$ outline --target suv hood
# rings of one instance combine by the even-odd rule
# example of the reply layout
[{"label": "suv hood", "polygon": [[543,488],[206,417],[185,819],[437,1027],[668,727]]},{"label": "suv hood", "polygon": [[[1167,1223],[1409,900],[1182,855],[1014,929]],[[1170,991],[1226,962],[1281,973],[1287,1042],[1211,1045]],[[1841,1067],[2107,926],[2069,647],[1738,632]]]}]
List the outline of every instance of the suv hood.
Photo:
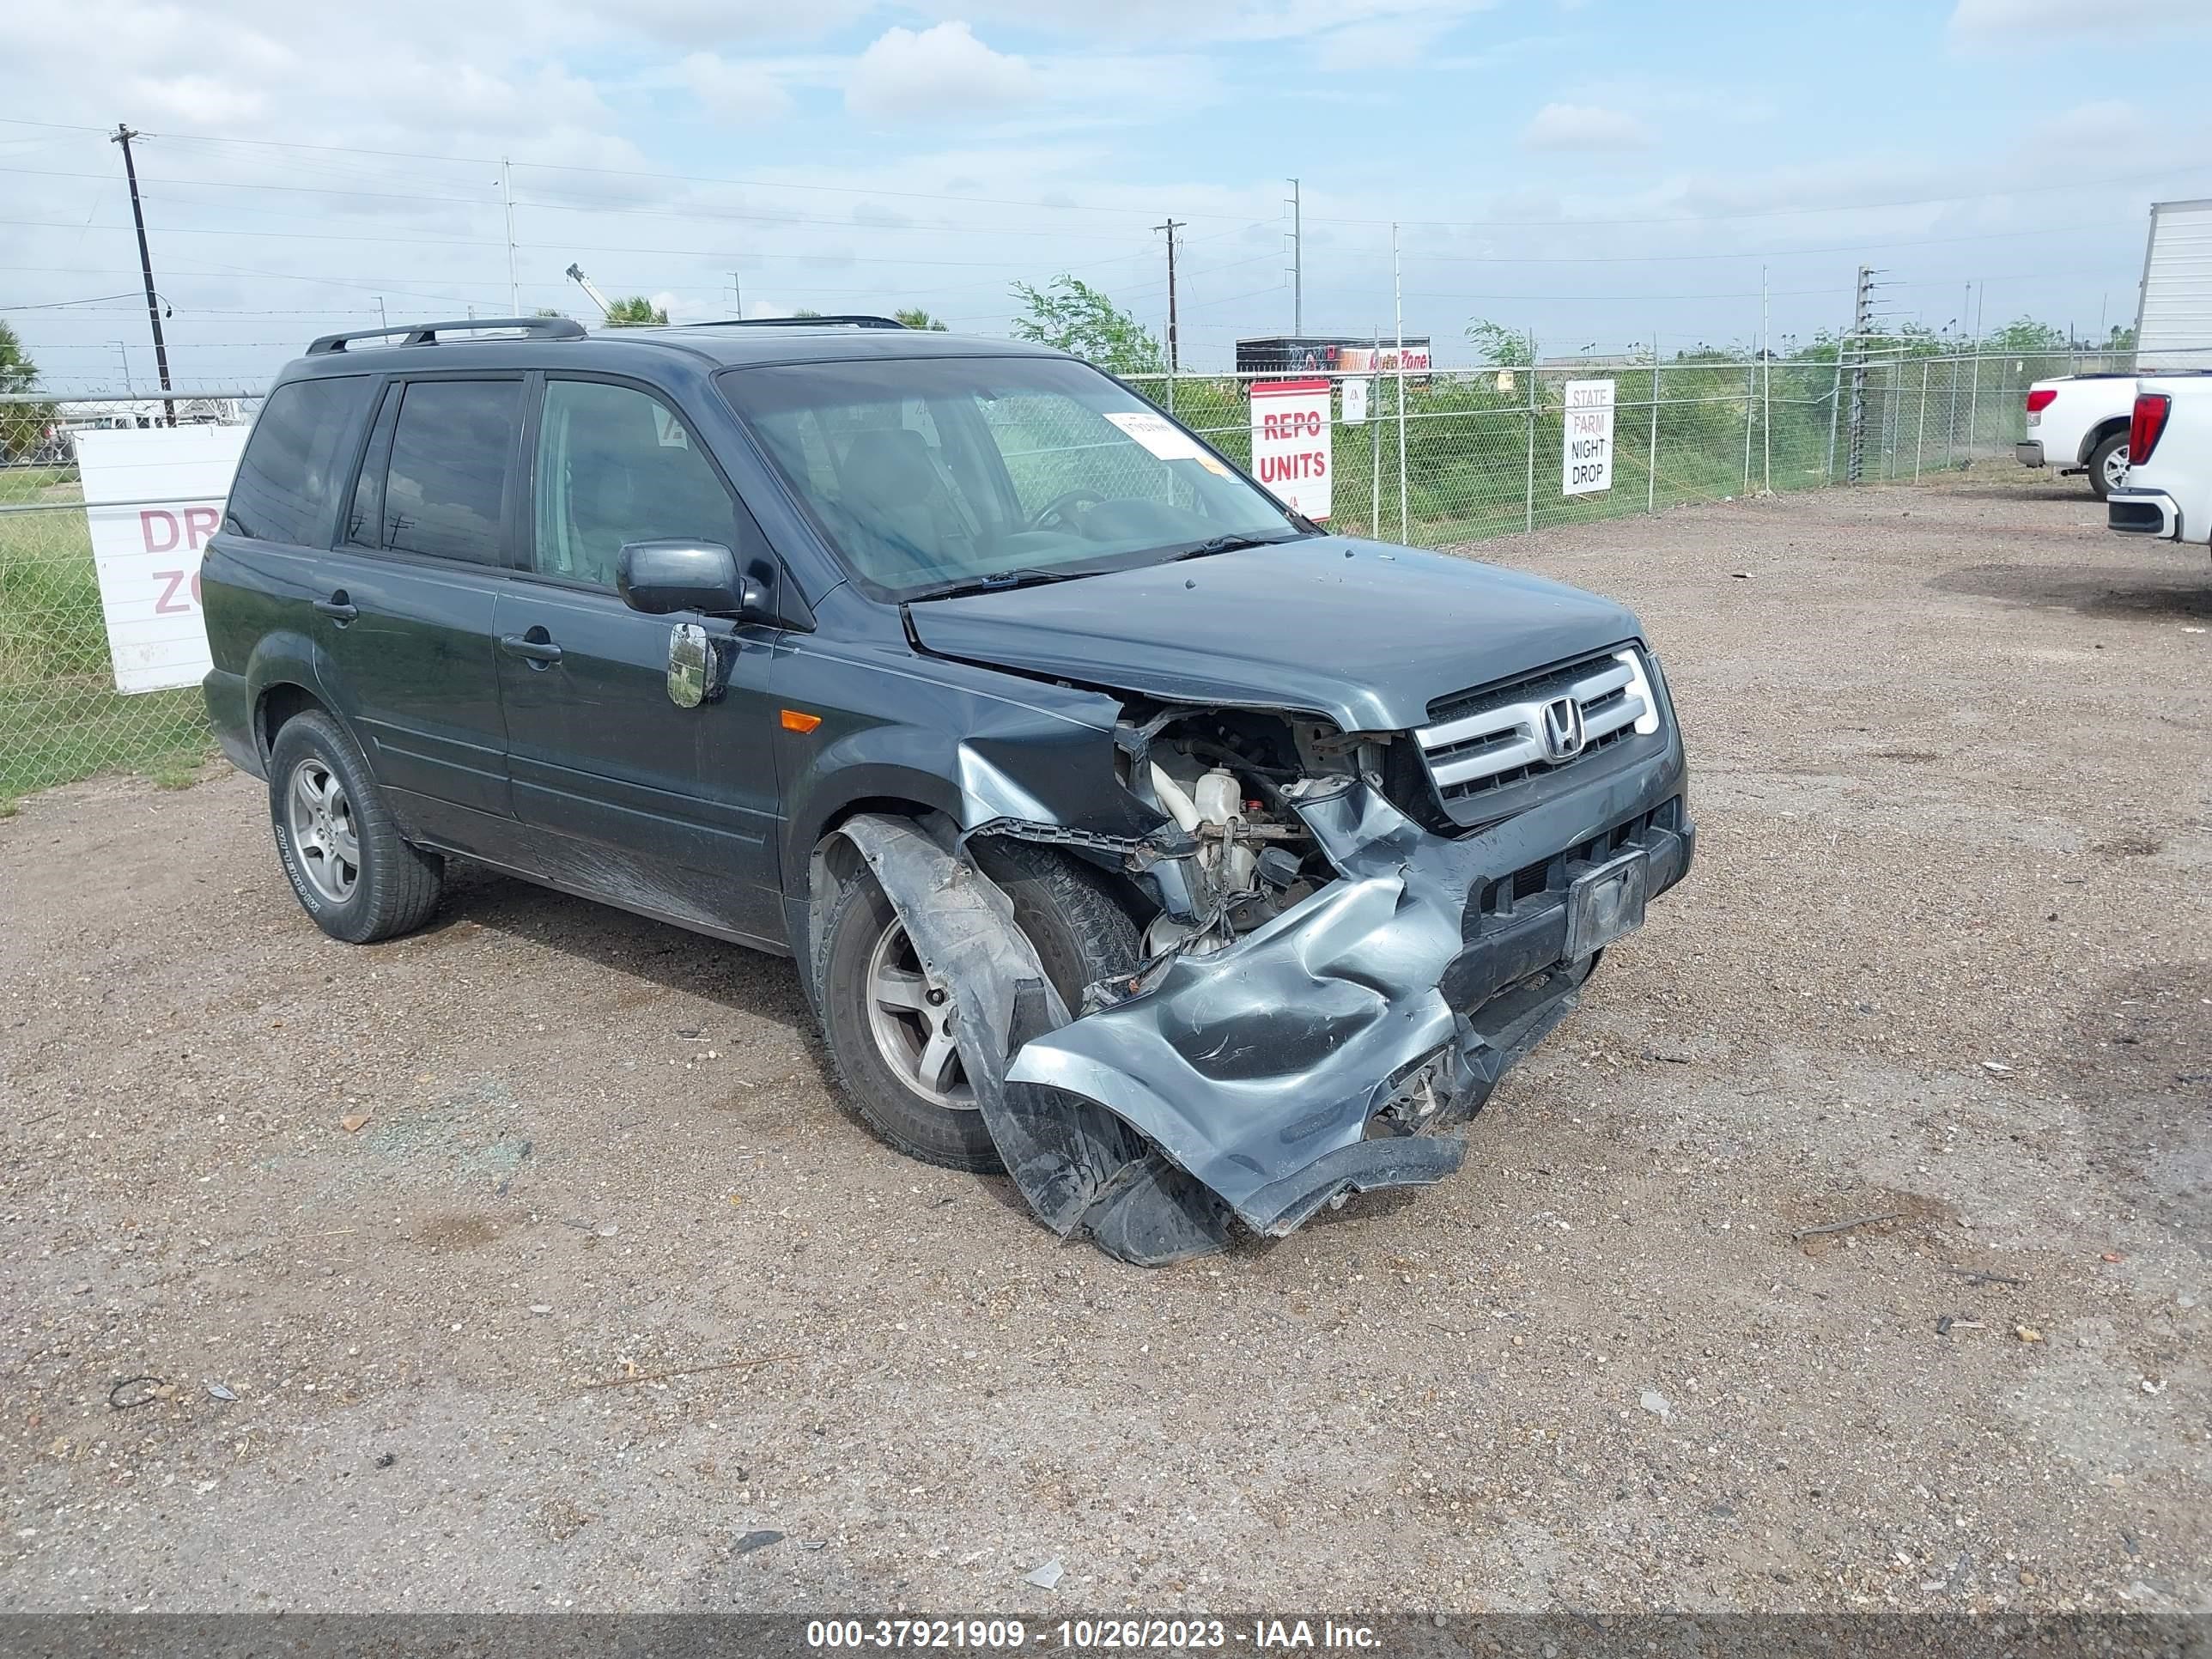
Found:
[{"label": "suv hood", "polygon": [[1345,732],[1412,729],[1425,723],[1431,700],[1627,641],[1641,630],[1626,608],[1577,588],[1473,561],[1331,535],[1000,592],[911,602],[906,608],[914,635],[932,653],[1182,702],[1299,710],[1327,717]]}]

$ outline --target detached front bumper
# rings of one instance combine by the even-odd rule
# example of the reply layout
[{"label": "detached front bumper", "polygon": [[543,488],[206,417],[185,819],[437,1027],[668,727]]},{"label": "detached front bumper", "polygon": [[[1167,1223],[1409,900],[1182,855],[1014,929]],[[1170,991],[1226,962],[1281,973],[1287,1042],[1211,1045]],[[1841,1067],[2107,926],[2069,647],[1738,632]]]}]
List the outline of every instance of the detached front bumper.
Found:
[{"label": "detached front bumper", "polygon": [[2153,536],[2166,539],[2180,539],[2182,532],[2181,514],[2173,498],[2161,491],[2120,489],[2112,490],[2107,496],[2108,528],[2121,533]]},{"label": "detached front bumper", "polygon": [[[1452,840],[1431,834],[1362,784],[1293,803],[1342,878],[1220,951],[1172,958],[1136,995],[1028,1042],[1006,1073],[1010,1083],[1050,1086],[1097,1102],[1139,1131],[1259,1233],[1284,1234],[1345,1192],[1438,1179],[1460,1162],[1460,1142],[1407,1139],[1471,1116],[1504,1071],[1570,1011],[1595,951],[1577,943],[1640,921],[1643,901],[1680,881],[1692,858],[1695,837],[1676,798],[1620,818],[1559,831],[1534,860],[1519,820],[1488,835]],[[1635,910],[1593,929],[1576,883],[1619,874]]]},{"label": "detached front bumper", "polygon": [[[1695,854],[1678,738],[1662,750],[1464,837],[1434,835],[1364,783],[1310,787],[1290,799],[1338,878],[1218,951],[1170,956],[1136,979],[1091,987],[1079,1018],[1060,1004],[1001,892],[963,857],[909,822],[862,815],[842,829],[882,883],[929,969],[953,989],[961,1059],[1005,1166],[1041,1220],[1062,1237],[1085,1229],[1109,1255],[1152,1266],[1220,1248],[1233,1218],[1263,1235],[1281,1236],[1351,1193],[1436,1182],[1459,1167],[1466,1143],[1446,1130],[1478,1111],[1504,1073],[1571,1011],[1600,949],[1642,921],[1644,903],[1682,879]],[[817,861],[817,904],[824,902],[835,861]]]}]

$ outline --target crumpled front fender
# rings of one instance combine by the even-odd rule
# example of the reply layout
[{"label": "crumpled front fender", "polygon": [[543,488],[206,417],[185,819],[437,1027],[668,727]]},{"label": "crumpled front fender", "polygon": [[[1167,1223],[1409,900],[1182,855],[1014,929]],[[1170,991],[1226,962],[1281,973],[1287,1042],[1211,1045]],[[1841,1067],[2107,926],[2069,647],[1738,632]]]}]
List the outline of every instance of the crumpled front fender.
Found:
[{"label": "crumpled front fender", "polygon": [[[1460,1165],[1464,1142],[1435,1132],[1473,1115],[1505,1071],[1571,1011],[1593,958],[1575,946],[1562,894],[1528,903],[1471,942],[1468,904],[1478,884],[1497,878],[1498,851],[1482,839],[1434,836],[1363,781],[1294,791],[1290,801],[1340,878],[1220,951],[1171,957],[1132,983],[1102,988],[1120,999],[1072,1020],[1012,921],[1006,897],[965,860],[900,819],[856,819],[846,828],[906,920],[918,950],[957,991],[962,1059],[1008,1169],[1042,1219],[1062,1235],[1086,1227],[1110,1253],[1145,1263],[1170,1261],[1220,1246],[1231,1213],[1259,1233],[1279,1237],[1350,1193],[1438,1181]],[[1650,890],[1668,887],[1687,869],[1694,832],[1672,811],[1638,814],[1603,855],[1648,861]]]}]

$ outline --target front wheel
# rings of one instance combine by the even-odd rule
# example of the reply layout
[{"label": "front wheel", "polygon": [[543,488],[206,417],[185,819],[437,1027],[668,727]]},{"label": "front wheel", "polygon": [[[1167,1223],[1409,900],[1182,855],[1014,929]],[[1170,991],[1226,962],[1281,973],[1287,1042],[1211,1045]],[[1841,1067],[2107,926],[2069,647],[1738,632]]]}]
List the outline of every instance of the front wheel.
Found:
[{"label": "front wheel", "polygon": [[2107,437],[2094,448],[2089,459],[2087,473],[2093,492],[2097,499],[2105,500],[2112,490],[2124,484],[2129,462],[2126,433],[2118,433]]},{"label": "front wheel", "polygon": [[[963,1170],[994,1174],[1003,1167],[957,1052],[953,988],[930,977],[901,918],[872,874],[864,869],[845,890],[824,921],[825,951],[821,1013],[825,1039],[842,1091],[857,1115],[888,1145],[922,1161]],[[1085,984],[1131,970],[1139,958],[1137,929],[1097,871],[1047,848],[1023,842],[975,843],[976,863],[1009,895],[1016,921],[1064,1002],[1074,1012]]]},{"label": "front wheel", "polygon": [[280,860],[300,904],[325,933],[348,943],[366,944],[410,931],[429,918],[442,888],[443,860],[406,842],[385,805],[356,745],[329,714],[313,709],[286,721],[272,745],[269,767],[270,816]]}]

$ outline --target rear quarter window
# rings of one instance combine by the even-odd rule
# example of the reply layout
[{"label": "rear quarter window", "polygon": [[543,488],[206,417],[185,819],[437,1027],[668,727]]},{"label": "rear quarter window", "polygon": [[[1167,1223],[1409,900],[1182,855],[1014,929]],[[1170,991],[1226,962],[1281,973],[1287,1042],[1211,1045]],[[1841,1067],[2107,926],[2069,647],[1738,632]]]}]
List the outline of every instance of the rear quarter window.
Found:
[{"label": "rear quarter window", "polygon": [[371,381],[365,376],[289,381],[272,392],[249,438],[226,505],[225,527],[232,533],[253,539],[309,545],[327,545],[341,489],[368,400]]}]

